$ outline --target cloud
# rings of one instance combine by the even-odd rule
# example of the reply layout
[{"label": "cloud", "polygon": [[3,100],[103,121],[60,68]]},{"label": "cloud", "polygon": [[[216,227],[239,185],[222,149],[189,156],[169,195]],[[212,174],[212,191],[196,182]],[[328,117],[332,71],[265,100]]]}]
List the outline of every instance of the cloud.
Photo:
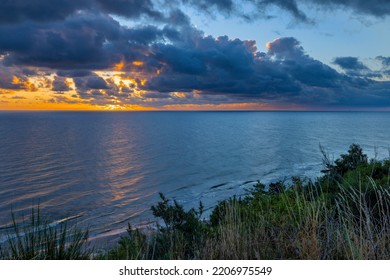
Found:
[{"label": "cloud", "polygon": [[121,26],[118,21],[107,15],[99,13],[81,12],[68,17],[63,21],[48,23],[36,23],[24,22],[8,26],[0,26],[0,51],[6,54],[3,60],[3,64],[8,66],[15,65],[26,65],[59,69],[68,76],[78,70],[83,71],[88,70],[107,69],[124,59],[128,61],[135,61],[144,60],[150,50],[150,44],[157,42],[162,42],[166,43],[178,41],[183,39],[184,27],[175,28],[168,24],[158,27],[150,25],[138,26],[131,28]]},{"label": "cloud", "polygon": [[[385,71],[381,70],[377,71],[372,70],[361,62],[358,57],[338,57],[333,60],[334,64],[339,66],[346,74],[353,77],[355,76],[359,76],[365,78],[382,78],[384,74],[385,75],[386,75]],[[386,60],[384,60],[384,63],[386,63]]]},{"label": "cloud", "polygon": [[32,1],[22,0],[15,0],[11,1],[0,1],[0,23],[12,23],[30,20],[35,21],[42,22],[65,19],[69,14],[71,14],[78,9],[82,9],[87,7],[89,1],[81,0],[77,1],[69,0],[55,0],[57,1],[45,0]]},{"label": "cloud", "polygon": [[266,46],[268,50],[268,54],[273,55],[274,55],[279,59],[292,59],[302,57],[304,56],[304,51],[298,40],[292,37],[283,37],[285,38],[280,38],[266,44]]},{"label": "cloud", "polygon": [[363,64],[363,63],[359,61],[357,57],[338,57],[334,59],[333,63],[339,66],[344,70],[358,70],[356,71],[364,70],[368,70],[368,67]]},{"label": "cloud", "polygon": [[[268,98],[276,93],[282,93],[286,95],[292,95],[302,90],[303,86],[319,86],[334,87],[340,75],[333,69],[307,56],[298,42],[295,38],[281,38],[269,43],[267,54],[258,52],[254,41],[230,40],[227,36],[216,38],[209,37],[199,38],[193,48],[188,45],[183,49],[172,46],[168,48],[164,45],[155,51],[157,57],[162,63],[160,75],[152,78],[146,84],[146,89],[150,90],[167,92],[172,91],[183,91],[200,90],[212,94],[233,94],[256,98]],[[172,58],[175,53],[177,59]]]},{"label": "cloud", "polygon": [[259,18],[269,18],[268,12],[270,8],[275,7],[288,12],[297,21],[309,23],[314,22],[302,11],[309,5],[325,9],[348,9],[357,13],[381,17],[390,15],[390,3],[386,0],[360,1],[352,0],[248,0],[244,2],[237,0],[76,0],[38,0],[34,1],[24,0],[0,1],[0,24],[6,24],[30,21],[41,23],[60,21],[66,20],[68,17],[77,15],[80,11],[89,12],[98,12],[106,14],[121,16],[130,19],[134,19],[146,18],[158,22],[165,22],[169,21],[178,24],[187,20],[179,9],[190,6],[194,8],[205,15],[214,16],[218,14],[234,17],[241,17],[247,20],[253,20]]},{"label": "cloud", "polygon": [[0,67],[0,88],[3,89],[21,89],[20,85],[19,85],[15,82],[14,77],[17,77],[16,70],[15,72],[13,68],[10,72],[10,70],[4,67]]},{"label": "cloud", "polygon": [[29,71],[24,70],[26,69],[12,68],[0,66],[0,89],[13,90],[14,90],[37,91],[38,89],[35,84],[33,84],[30,80],[29,75]]},{"label": "cloud", "polygon": [[236,7],[234,1],[232,0],[182,0],[181,2],[184,4],[188,4],[193,6],[197,8],[198,10],[205,11],[208,13],[210,13],[218,11],[228,13],[232,12]]},{"label": "cloud", "polygon": [[270,17],[268,10],[273,7],[278,7],[279,9],[287,11],[293,18],[299,22],[309,23],[310,25],[315,20],[307,16],[303,10],[313,6],[319,9],[331,10],[346,9],[359,14],[370,15],[376,17],[384,17],[390,15],[390,2],[386,0],[360,1],[354,0],[247,0],[243,5],[243,1],[233,0],[213,0],[209,1],[203,0],[184,0],[180,1],[176,1],[184,4],[188,4],[207,14],[222,14],[226,16],[239,16],[249,20],[254,20],[258,18],[266,18]]},{"label": "cloud", "polygon": [[108,89],[110,88],[106,82],[103,78],[93,73],[91,73],[91,75],[83,77],[77,77],[73,78],[78,93],[85,94],[90,92],[87,91],[94,90],[104,89]]},{"label": "cloud", "polygon": [[373,0],[369,1],[351,0],[300,0],[305,3],[316,4],[327,9],[346,8],[350,9],[355,12],[362,14],[370,15],[378,17],[382,17],[390,15],[390,2],[386,0]]},{"label": "cloud", "polygon": [[61,77],[66,77],[70,78],[77,77],[83,77],[87,76],[92,75],[92,72],[88,70],[80,69],[77,69],[73,70],[63,70],[57,71],[57,75]]},{"label": "cloud", "polygon": [[97,10],[107,14],[114,14],[124,16],[128,18],[138,18],[144,15],[149,17],[158,19],[163,17],[161,13],[155,8],[155,1],[147,0],[69,0],[37,0],[33,1],[27,0],[14,0],[10,1],[0,1],[0,24],[5,24],[29,21],[38,22],[51,22],[60,20],[64,20],[68,17],[73,15],[73,16],[81,11],[88,11],[93,12]]},{"label": "cloud", "polygon": [[270,4],[277,6],[282,9],[288,11],[293,17],[299,21],[309,23],[313,22],[312,21],[312,20],[308,18],[306,14],[299,8],[297,2],[294,0],[266,0],[264,1],[255,1],[255,3],[261,7],[264,5],[272,5]]},{"label": "cloud", "polygon": [[52,90],[56,92],[62,93],[63,92],[70,91],[71,89],[70,85],[66,78],[64,78],[60,76],[56,76],[52,84]]},{"label": "cloud", "polygon": [[85,83],[86,88],[91,89],[107,89],[109,88],[107,84],[103,78],[96,76],[90,76],[86,81],[86,85]]},{"label": "cloud", "polygon": [[383,66],[383,67],[387,68],[390,67],[390,57],[378,56],[375,58],[380,61],[381,61],[381,62]]},{"label": "cloud", "polygon": [[[268,53],[262,53],[258,51],[254,41],[232,40],[226,37],[197,37],[195,42],[181,46],[155,46],[154,52],[160,63],[160,75],[150,78],[143,88],[148,91],[167,93],[174,92],[198,93],[204,98],[211,96],[219,96],[219,102],[246,101],[265,101],[280,104],[294,103],[315,106],[345,106],[353,99],[353,104],[361,106],[365,103],[372,104],[367,99],[379,100],[390,103],[390,90],[386,88],[387,84],[372,80],[368,77],[364,77],[339,73],[334,69],[307,55],[297,39],[290,37],[277,39],[267,44]],[[336,61],[346,69],[359,71],[368,69],[356,59],[346,59],[340,58]],[[177,59],[172,58],[175,53]]]},{"label": "cloud", "polygon": [[154,1],[148,0],[96,0],[97,6],[104,11],[108,13],[124,16],[131,18],[137,18],[142,15],[146,15],[152,17],[150,18],[162,19],[163,15],[157,10],[155,6]]},{"label": "cloud", "polygon": [[124,47],[125,39],[122,35],[122,27],[114,20],[110,17],[102,14],[81,13],[77,15],[69,17],[64,21],[47,24],[41,24],[24,22],[11,27],[5,26],[0,26],[0,49],[7,53],[4,59],[4,64],[9,65],[30,65],[60,69],[65,68],[75,69],[76,68],[90,68],[95,69],[104,68],[118,59],[115,55],[116,50]]},{"label": "cloud", "polygon": [[[310,106],[335,106],[371,104],[389,104],[389,83],[374,80],[388,74],[390,62],[389,57],[377,56],[383,67],[381,72],[372,71],[356,57],[336,57],[334,63],[344,71],[339,72],[307,54],[299,41],[292,37],[279,38],[267,44],[265,52],[258,51],[255,41],[234,39],[224,36],[217,37],[207,36],[200,30],[191,25],[191,20],[180,8],[190,6],[207,15],[218,15],[247,18],[266,17],[269,7],[276,7],[288,11],[295,20],[308,23],[312,21],[302,10],[302,5],[313,4],[325,9],[348,8],[356,12],[382,17],[389,13],[387,1],[374,1],[367,5],[364,1],[276,0],[247,0],[244,9],[241,1],[231,0],[176,0],[172,1],[134,0],[80,0],[36,1],[17,0],[0,2],[0,89],[34,91],[38,89],[39,82],[33,82],[37,76],[51,76],[52,82],[42,82],[43,86],[56,92],[77,91],[78,97],[96,104],[115,102],[144,104],[148,102],[160,106],[190,102],[198,104],[252,102],[269,102],[282,105],[293,103]],[[131,20],[131,24],[124,27],[113,14]],[[383,11],[376,10],[382,4]]]}]

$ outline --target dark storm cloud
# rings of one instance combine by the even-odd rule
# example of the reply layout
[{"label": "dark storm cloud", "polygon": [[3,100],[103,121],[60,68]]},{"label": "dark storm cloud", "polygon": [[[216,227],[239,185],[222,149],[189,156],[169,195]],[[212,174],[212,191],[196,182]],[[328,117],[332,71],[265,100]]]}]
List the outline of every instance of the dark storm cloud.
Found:
[{"label": "dark storm cloud", "polygon": [[84,91],[94,89],[109,89],[109,87],[104,79],[94,74],[91,75],[86,77],[81,77],[73,78],[74,82],[75,82],[76,88],[79,91]]},{"label": "dark storm cloud", "polygon": [[140,32],[139,34],[140,38],[132,38],[127,28],[120,26],[118,22],[106,15],[90,13],[81,13],[77,15],[69,17],[64,21],[49,24],[27,23],[21,23],[10,27],[4,26],[0,26],[0,49],[7,54],[3,60],[4,65],[31,65],[41,67],[47,67],[57,69],[104,69],[108,68],[119,61],[124,56],[128,57],[135,56],[140,51],[132,47],[128,40],[133,39],[138,42],[143,40]]},{"label": "dark storm cloud", "polygon": [[41,22],[56,20],[61,20],[70,14],[72,14],[75,10],[80,9],[87,7],[89,1],[81,0],[76,1],[70,0],[39,0],[35,1],[21,0],[4,0],[0,2],[0,23],[12,23],[29,20]]},{"label": "dark storm cloud", "polygon": [[363,64],[363,63],[359,61],[357,57],[338,57],[334,59],[333,63],[339,66],[344,70],[358,70],[356,71],[363,70],[368,70],[368,67]]},{"label": "dark storm cloud", "polygon": [[[73,68],[80,64],[88,63],[98,68],[98,63],[105,59],[105,53],[101,52],[105,48],[103,44],[107,38],[113,38],[119,27],[115,22],[106,17],[99,15],[84,14],[83,16],[77,16],[69,18],[63,22],[58,22],[50,24],[40,24],[22,23],[11,28],[4,26],[0,26],[0,44],[0,48],[10,53],[5,57],[4,63],[9,65],[16,64],[20,64],[51,67],[56,68]],[[12,34],[17,34],[15,39],[9,41],[8,36],[12,36]]]},{"label": "dark storm cloud", "polygon": [[58,76],[56,76],[52,84],[52,90],[56,92],[64,92],[69,91],[71,90],[70,86],[66,82],[65,78]]},{"label": "dark storm cloud", "polygon": [[107,12],[110,13],[127,17],[132,18],[137,18],[141,15],[147,15],[158,19],[162,19],[163,15],[154,7],[153,1],[149,0],[96,0],[98,7]]},{"label": "dark storm cloud", "polygon": [[[69,72],[61,71],[66,76],[71,76],[77,69],[92,70],[109,68],[124,58],[129,61],[134,60],[143,60],[150,50],[150,44],[157,42],[173,42],[182,40],[184,29],[179,27],[175,28],[171,25],[165,25],[160,28],[152,25],[140,26],[129,28],[122,26],[110,16],[99,13],[82,12],[68,17],[64,21],[49,23],[34,23],[26,22],[15,24],[11,26],[0,26],[0,51],[7,54],[3,60],[4,65],[30,65],[40,67],[47,67],[55,69],[63,69]],[[180,12],[173,12],[180,17]],[[180,19],[181,23],[186,22]]]},{"label": "dark storm cloud", "polygon": [[183,48],[162,46],[156,51],[156,56],[163,64],[161,75],[153,78],[147,83],[147,89],[165,91],[189,91],[193,89],[201,90],[210,94],[227,93],[251,97],[268,97],[274,93],[282,93],[288,95],[300,92],[304,86],[312,86],[335,87],[340,76],[335,70],[324,64],[305,55],[303,49],[295,38],[282,38],[270,43],[268,53],[264,54],[258,52],[253,41],[230,40],[226,37],[220,37],[216,39],[211,37],[199,38],[193,48],[189,45]]},{"label": "dark storm cloud", "polygon": [[0,24],[13,23],[24,21],[46,22],[53,21],[63,20],[70,16],[82,10],[87,11],[97,11],[124,16],[128,18],[138,18],[143,15],[158,19],[163,18],[162,14],[154,8],[154,3],[150,0],[65,0],[36,0],[32,1],[28,0],[4,0],[0,2]]},{"label": "dark storm cloud", "polygon": [[[225,94],[234,96],[251,97],[268,97],[278,91],[283,92],[287,95],[296,92],[300,91],[300,86],[287,72],[282,69],[281,65],[269,59],[258,59],[254,54],[256,47],[253,41],[230,40],[226,37],[220,37],[216,39],[211,37],[197,38],[196,43],[180,47],[172,47],[161,46],[155,51],[158,59],[162,62],[161,75],[155,77],[148,81],[146,88],[150,90],[167,92],[174,91],[184,91],[199,90],[209,94]],[[275,51],[271,53],[274,55]]]},{"label": "dark storm cloud", "polygon": [[107,89],[109,88],[107,84],[103,78],[97,76],[93,76],[88,78],[86,83],[86,87],[90,89]]},{"label": "dark storm cloud", "polygon": [[217,38],[209,37],[202,37],[194,31],[195,36],[191,38],[185,38],[185,40],[175,45],[171,45],[157,44],[153,46],[154,60],[158,62],[157,66],[161,71],[161,75],[150,80],[148,87],[152,89],[171,91],[170,86],[177,85],[177,90],[204,89],[206,90],[214,88],[216,92],[223,89],[232,92],[232,86],[247,75],[253,71],[252,67],[254,58],[251,52],[255,42],[245,42],[238,40],[229,40],[226,36]]},{"label": "dark storm cloud", "polygon": [[170,41],[174,41],[178,40],[181,36],[180,32],[178,30],[168,26],[163,27],[162,29],[155,26],[149,25],[144,26],[140,26],[135,28],[125,30],[123,36],[130,42],[135,44],[148,45],[152,42],[159,41],[164,41],[168,40]]},{"label": "dark storm cloud", "polygon": [[57,72],[57,74],[58,76],[71,78],[76,77],[83,77],[88,76],[92,74],[92,72],[88,70],[78,69],[74,70],[61,70]]},{"label": "dark storm cloud", "polygon": [[[308,56],[298,41],[294,38],[281,38],[269,43],[267,53],[259,53],[253,41],[230,40],[226,37],[215,38],[209,37],[198,37],[194,42],[177,46],[156,45],[154,51],[158,60],[162,63],[160,67],[161,74],[152,78],[145,84],[145,89],[155,92],[192,92],[197,89],[204,96],[223,96],[225,100],[248,101],[270,101],[281,104],[292,102],[308,105],[327,105],[338,106],[347,105],[351,99],[362,107],[369,97],[390,104],[390,91],[384,83],[373,81],[368,76],[349,75],[341,74],[332,68]],[[341,64],[348,69],[369,70],[365,66],[360,65],[358,59],[341,59]],[[173,59],[174,53],[177,59]]]}]

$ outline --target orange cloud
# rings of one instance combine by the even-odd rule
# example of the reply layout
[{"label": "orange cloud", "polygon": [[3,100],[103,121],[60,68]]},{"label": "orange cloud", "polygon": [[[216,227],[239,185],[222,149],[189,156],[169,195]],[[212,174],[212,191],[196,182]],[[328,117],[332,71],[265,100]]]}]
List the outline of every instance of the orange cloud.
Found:
[{"label": "orange cloud", "polygon": [[133,60],[132,65],[139,67],[144,65],[144,62],[142,61],[134,61]]},{"label": "orange cloud", "polygon": [[31,82],[29,78],[23,80],[14,75],[12,79],[12,84],[20,87],[20,89],[22,89],[33,92],[38,90],[37,86],[33,83]]},{"label": "orange cloud", "polygon": [[117,71],[122,71],[124,68],[126,64],[127,63],[123,60],[122,59],[119,63],[114,65],[114,70]]},{"label": "orange cloud", "polygon": [[13,76],[12,80],[12,84],[15,85],[19,85],[20,84],[20,80],[17,76]]}]

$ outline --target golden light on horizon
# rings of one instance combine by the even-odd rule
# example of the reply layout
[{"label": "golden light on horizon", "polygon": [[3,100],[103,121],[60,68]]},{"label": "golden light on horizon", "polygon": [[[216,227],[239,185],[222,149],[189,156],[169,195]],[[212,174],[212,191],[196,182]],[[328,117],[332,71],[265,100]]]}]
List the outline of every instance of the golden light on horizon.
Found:
[{"label": "golden light on horizon", "polygon": [[[105,88],[90,89],[82,87],[78,89],[74,78],[64,78],[63,81],[68,89],[60,92],[53,91],[53,84],[56,78],[55,74],[49,75],[42,74],[38,76],[21,77],[17,75],[11,76],[12,82],[16,89],[1,89],[0,100],[0,110],[81,110],[124,111],[140,111],[161,110],[165,111],[174,110],[201,110],[213,110],[217,111],[222,110],[292,110],[301,109],[294,106],[283,106],[252,102],[216,104],[210,103],[205,103],[204,97],[201,91],[195,89],[189,93],[178,91],[169,92],[170,98],[164,99],[167,103],[162,104],[160,99],[156,97],[150,97],[144,87],[148,81],[153,75],[148,74],[141,70],[123,71],[126,67],[126,62],[122,59],[119,63],[114,65],[113,69],[107,70],[94,71],[93,73],[103,79],[109,89]],[[145,64],[141,61],[134,61],[130,64],[140,68]],[[156,69],[154,75],[159,75],[161,70]],[[191,97],[190,103],[185,103],[187,97]]]}]

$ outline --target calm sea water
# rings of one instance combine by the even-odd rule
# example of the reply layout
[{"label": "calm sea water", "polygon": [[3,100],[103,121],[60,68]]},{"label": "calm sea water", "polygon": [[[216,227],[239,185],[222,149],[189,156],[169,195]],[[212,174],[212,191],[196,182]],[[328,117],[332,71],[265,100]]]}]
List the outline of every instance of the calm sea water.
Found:
[{"label": "calm sea water", "polygon": [[159,200],[159,192],[176,199],[187,207],[197,206],[201,199],[207,207],[212,207],[218,201],[235,194],[240,195],[257,180],[268,182],[294,175],[312,177],[319,176],[322,166],[320,144],[335,158],[346,151],[351,143],[359,143],[369,156],[381,159],[389,157],[390,135],[390,113],[376,112],[134,112],[0,112],[0,238],[10,227],[12,210],[18,218],[28,214],[33,206],[39,204],[42,211],[53,223],[72,218],[80,227],[89,227],[92,238],[114,235],[125,230],[128,222],[136,226],[149,225],[153,220],[150,207]]}]

